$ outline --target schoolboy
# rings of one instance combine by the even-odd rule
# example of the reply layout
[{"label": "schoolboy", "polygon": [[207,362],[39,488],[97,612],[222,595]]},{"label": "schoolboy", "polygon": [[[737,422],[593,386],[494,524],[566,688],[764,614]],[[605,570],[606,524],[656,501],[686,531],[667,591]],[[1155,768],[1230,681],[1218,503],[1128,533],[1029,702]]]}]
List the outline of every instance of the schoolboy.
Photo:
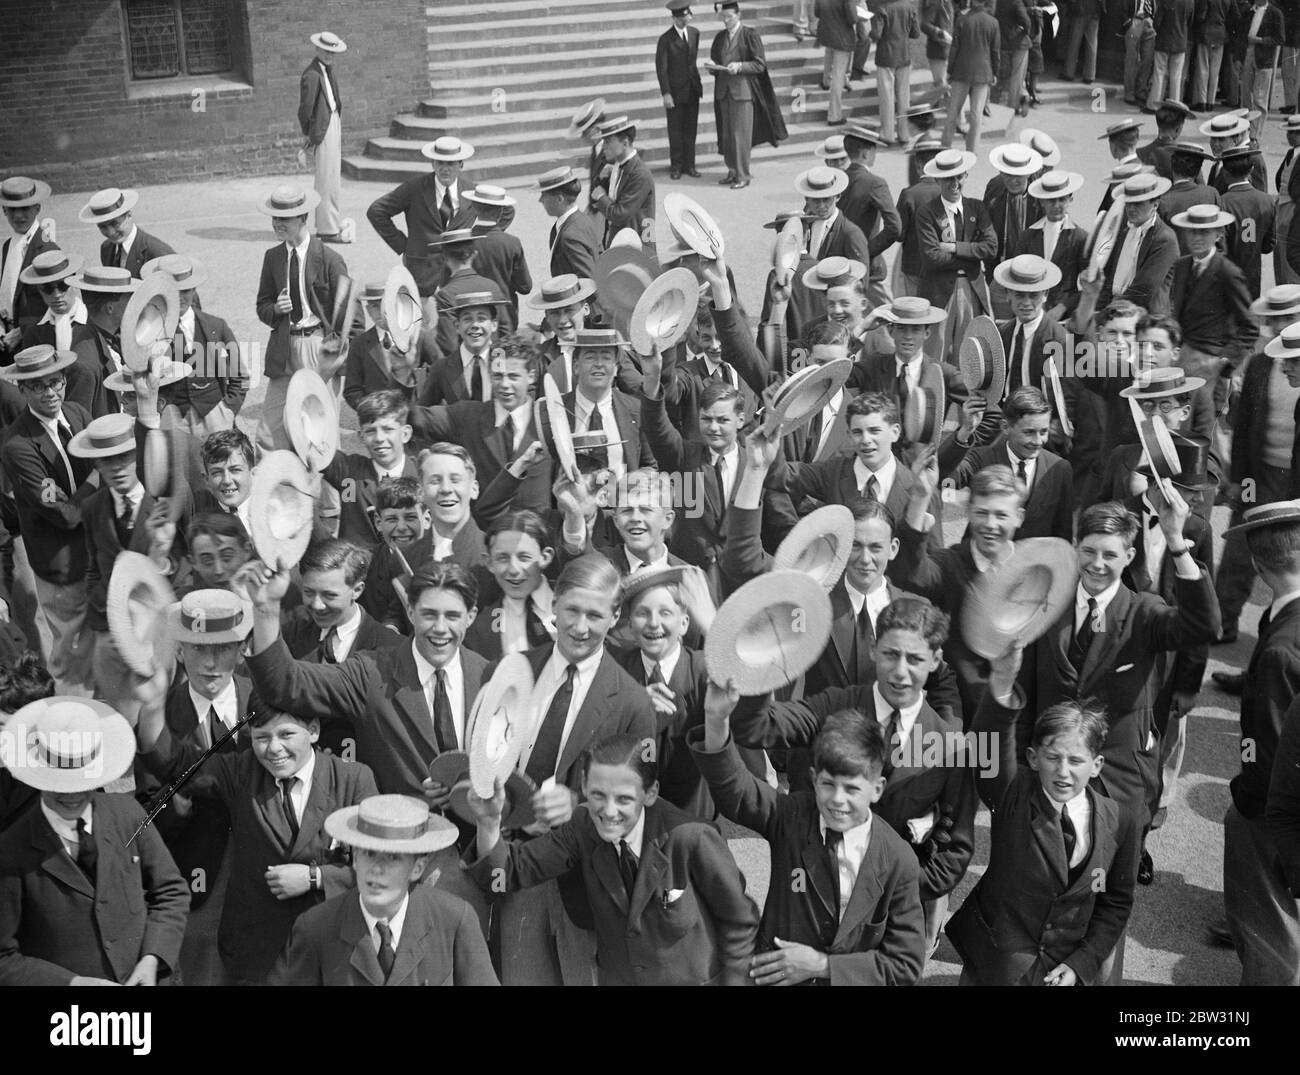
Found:
[{"label": "schoolboy", "polygon": [[465,645],[490,661],[546,643],[555,636],[554,593],[547,575],[556,561],[555,543],[544,520],[534,512],[518,511],[501,516],[489,526],[485,537],[488,558],[487,567],[500,590],[500,597],[482,606],[466,634]]},{"label": "schoolboy", "polygon": [[195,491],[195,512],[221,511],[238,516],[246,531],[251,532],[249,498],[252,486],[252,471],[256,463],[256,455],[250,439],[238,427],[210,434],[204,441],[201,450],[202,463],[208,489]]}]

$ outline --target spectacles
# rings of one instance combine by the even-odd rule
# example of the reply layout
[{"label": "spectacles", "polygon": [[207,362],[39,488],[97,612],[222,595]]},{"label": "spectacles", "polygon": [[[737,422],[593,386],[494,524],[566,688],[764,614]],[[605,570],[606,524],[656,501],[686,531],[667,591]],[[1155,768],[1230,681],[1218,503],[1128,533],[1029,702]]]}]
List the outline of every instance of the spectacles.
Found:
[{"label": "spectacles", "polygon": [[62,373],[39,382],[33,382],[26,385],[27,390],[37,396],[56,393],[64,388],[66,384],[66,378]]},{"label": "spectacles", "polygon": [[61,293],[70,290],[71,286],[68,280],[65,279],[39,285],[38,289],[40,293],[44,294],[51,293]]},{"label": "spectacles", "polygon": [[1143,400],[1138,402],[1144,413],[1149,414],[1157,411],[1162,415],[1167,415],[1188,406],[1185,402],[1180,402],[1176,400],[1163,400],[1157,401]]}]

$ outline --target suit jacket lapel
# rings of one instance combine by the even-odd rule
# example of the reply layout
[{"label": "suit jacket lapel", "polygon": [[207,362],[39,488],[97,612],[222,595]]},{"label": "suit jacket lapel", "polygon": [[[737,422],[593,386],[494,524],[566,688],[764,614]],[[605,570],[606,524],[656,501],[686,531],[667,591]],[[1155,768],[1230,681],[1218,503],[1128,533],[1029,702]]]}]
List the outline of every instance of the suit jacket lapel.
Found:
[{"label": "suit jacket lapel", "polygon": [[395,648],[399,651],[394,669],[397,681],[397,688],[393,696],[394,705],[403,712],[414,740],[425,745],[424,755],[431,758],[437,755],[438,751],[432,716],[424,689],[420,683],[414,658],[408,645],[403,645]]},{"label": "suit jacket lapel", "polygon": [[1061,827],[1056,813],[1039,787],[1034,793],[1032,801],[1030,822],[1032,831],[1047,861],[1051,866],[1062,889],[1068,884],[1068,864],[1065,857],[1065,850]]},{"label": "suit jacket lapel", "polygon": [[602,655],[592,683],[577,714],[556,768],[557,780],[562,780],[564,775],[576,762],[602,721],[607,710],[606,699],[615,693],[617,667],[607,650]]},{"label": "suit jacket lapel", "polygon": [[[621,914],[627,916],[630,922],[630,907],[618,863],[618,850],[616,845],[601,840],[592,857],[593,867],[597,878]],[[645,844],[643,840],[643,854],[645,849]]]},{"label": "suit jacket lapel", "polygon": [[366,981],[375,986],[382,986],[385,982],[372,939],[368,935],[361,909],[359,895],[354,893],[347,897],[348,902],[340,928],[340,938],[344,945],[351,948],[349,963]]},{"label": "suit jacket lapel", "polygon": [[844,671],[846,684],[855,682],[856,672],[852,657],[852,650],[856,627],[852,604],[842,578],[831,592],[832,624],[831,635],[835,650]]},{"label": "suit jacket lapel", "polygon": [[846,945],[860,925],[878,905],[883,889],[881,878],[888,868],[882,842],[877,835],[876,824],[884,824],[879,817],[872,820],[872,834],[843,915],[838,926],[832,948],[834,950]]},{"label": "suit jacket lapel", "polygon": [[259,783],[255,793],[255,803],[267,827],[287,856],[291,850],[293,842],[292,835],[281,805],[279,787],[276,780],[259,765],[257,777]]},{"label": "suit jacket lapel", "polygon": [[1116,652],[1125,640],[1128,632],[1128,623],[1133,601],[1133,593],[1122,584],[1105,611],[1105,630],[1094,635],[1079,676],[1079,693],[1091,692],[1094,679],[1098,674],[1114,667]]},{"label": "suit jacket lapel", "polygon": [[[33,819],[32,846],[45,853],[41,868],[52,877],[82,893],[92,900],[95,900],[95,887],[72,858],[61,839],[53,830],[37,806],[32,809]],[[97,845],[101,827],[98,821],[92,820]]]},{"label": "suit jacket lapel", "polygon": [[[423,917],[411,915],[411,904],[408,899],[408,911],[394,956],[393,967],[385,984],[391,986],[400,986],[417,971],[419,964],[419,956],[424,950],[424,940],[429,931],[429,921]],[[373,944],[367,943],[367,947],[373,949]],[[375,963],[378,966],[376,954]]]},{"label": "suit jacket lapel", "polygon": [[[669,886],[663,885],[663,878],[670,868],[670,862],[663,848],[669,837],[669,832],[660,829],[654,814],[648,812],[642,844],[642,852],[628,915],[628,923],[631,928],[636,928],[647,905]],[[658,830],[652,837],[652,825]]]},{"label": "suit jacket lapel", "polygon": [[319,835],[327,813],[326,803],[333,801],[333,771],[326,763],[324,755],[318,755],[314,764],[312,787],[309,789],[302,816],[299,820],[299,830],[290,852],[291,857],[308,847]]}]

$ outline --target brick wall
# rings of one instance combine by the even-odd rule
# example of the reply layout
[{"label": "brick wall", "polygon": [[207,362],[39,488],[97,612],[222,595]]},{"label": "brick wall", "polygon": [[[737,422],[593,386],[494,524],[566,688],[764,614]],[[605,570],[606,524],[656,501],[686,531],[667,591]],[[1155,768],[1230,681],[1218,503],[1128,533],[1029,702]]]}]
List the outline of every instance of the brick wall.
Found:
[{"label": "brick wall", "polygon": [[165,97],[134,97],[145,84],[129,82],[121,5],[115,0],[3,0],[0,11],[0,174],[24,173],[41,176],[63,190],[160,182],[185,177],[264,174],[291,168],[302,139],[296,120],[299,76],[313,54],[308,36],[319,29],[331,29],[353,45],[335,66],[343,100],[344,153],[361,151],[367,138],[387,133],[390,118],[427,92],[425,2],[415,0],[243,0],[249,38],[247,86],[201,78],[169,80]]}]

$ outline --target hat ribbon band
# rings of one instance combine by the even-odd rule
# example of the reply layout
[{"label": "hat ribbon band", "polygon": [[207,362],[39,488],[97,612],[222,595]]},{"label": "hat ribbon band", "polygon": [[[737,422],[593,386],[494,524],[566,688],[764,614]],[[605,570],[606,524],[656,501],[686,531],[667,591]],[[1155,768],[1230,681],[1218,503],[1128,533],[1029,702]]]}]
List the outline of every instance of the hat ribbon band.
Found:
[{"label": "hat ribbon band", "polygon": [[1185,376],[1181,375],[1180,376],[1157,380],[1150,380],[1139,385],[1140,389],[1144,391],[1163,390],[1180,388],[1184,386],[1186,382]]},{"label": "hat ribbon band", "polygon": [[[100,756],[102,749],[102,733],[94,732],[89,735],[90,743],[84,750],[60,749],[51,743],[44,734],[39,732],[35,734],[37,755],[44,763],[55,769],[81,769],[91,764]],[[66,740],[71,737],[66,733],[62,733],[57,736],[64,741],[60,746],[68,747]],[[84,741],[86,736],[79,734],[75,737]]]},{"label": "hat ribbon band", "polygon": [[426,834],[428,830],[427,820],[415,825],[397,825],[372,820],[362,816],[358,815],[356,823],[356,829],[359,834],[381,839],[414,839]]},{"label": "hat ribbon band", "polygon": [[91,434],[87,438],[91,447],[97,449],[116,447],[123,444],[134,442],[134,429],[106,436],[98,436]]},{"label": "hat ribbon band", "polygon": [[543,301],[550,303],[576,299],[581,289],[580,285],[575,284],[560,291],[553,291],[551,292],[543,291]]},{"label": "hat ribbon band", "polygon": [[290,200],[282,200],[272,197],[270,203],[273,208],[280,209],[289,209],[298,207],[305,204],[306,197],[305,194],[301,194]]},{"label": "hat ribbon band", "polygon": [[14,190],[9,192],[11,197],[23,199],[34,197],[38,189],[33,181],[30,185],[20,190]]},{"label": "hat ribbon band", "polygon": [[189,631],[202,634],[220,632],[233,629],[242,623],[244,616],[243,610],[236,609],[232,614],[214,616],[208,615],[202,610],[191,612],[182,611],[180,616],[182,627]]},{"label": "hat ribbon band", "polygon": [[117,200],[111,205],[106,207],[100,211],[101,215],[105,212],[116,210],[122,207],[125,203],[125,197],[123,193],[119,193]]}]

